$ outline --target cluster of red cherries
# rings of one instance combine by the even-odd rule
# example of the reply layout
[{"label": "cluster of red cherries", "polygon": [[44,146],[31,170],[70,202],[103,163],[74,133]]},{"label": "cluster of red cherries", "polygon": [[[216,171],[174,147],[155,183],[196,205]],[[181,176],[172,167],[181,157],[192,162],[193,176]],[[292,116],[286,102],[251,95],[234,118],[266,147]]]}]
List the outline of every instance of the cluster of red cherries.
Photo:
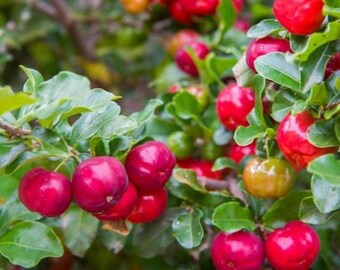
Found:
[{"label": "cluster of red cherries", "polygon": [[28,209],[45,217],[57,217],[66,211],[70,205],[73,197],[80,208],[92,214],[101,220],[109,221],[128,220],[133,223],[144,223],[151,222],[160,217],[166,208],[168,195],[164,186],[169,179],[176,162],[175,158],[165,144],[157,141],[150,141],[137,146],[130,151],[125,162],[125,166],[116,158],[105,156],[89,158],[78,165],[73,173],[72,182],[63,174],[39,168],[32,169],[24,175],[19,187],[19,199]]}]

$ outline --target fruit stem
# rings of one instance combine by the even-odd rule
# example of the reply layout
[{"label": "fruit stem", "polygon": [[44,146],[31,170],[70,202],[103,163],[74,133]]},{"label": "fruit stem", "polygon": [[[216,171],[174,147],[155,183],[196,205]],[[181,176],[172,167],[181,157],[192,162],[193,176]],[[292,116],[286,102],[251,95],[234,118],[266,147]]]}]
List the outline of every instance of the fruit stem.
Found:
[{"label": "fruit stem", "polygon": [[54,170],[54,172],[58,172],[60,168],[64,165],[71,156],[67,156],[69,157],[64,158],[57,166]]}]

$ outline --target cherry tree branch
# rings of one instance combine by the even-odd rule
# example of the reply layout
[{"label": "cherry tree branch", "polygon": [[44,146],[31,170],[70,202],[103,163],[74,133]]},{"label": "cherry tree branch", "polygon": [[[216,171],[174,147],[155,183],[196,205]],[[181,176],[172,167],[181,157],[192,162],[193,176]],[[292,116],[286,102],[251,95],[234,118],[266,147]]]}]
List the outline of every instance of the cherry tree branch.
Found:
[{"label": "cherry tree branch", "polygon": [[8,135],[10,138],[17,137],[29,136],[31,133],[30,131],[26,129],[22,129],[11,125],[1,120],[0,121],[0,129],[4,130]]}]

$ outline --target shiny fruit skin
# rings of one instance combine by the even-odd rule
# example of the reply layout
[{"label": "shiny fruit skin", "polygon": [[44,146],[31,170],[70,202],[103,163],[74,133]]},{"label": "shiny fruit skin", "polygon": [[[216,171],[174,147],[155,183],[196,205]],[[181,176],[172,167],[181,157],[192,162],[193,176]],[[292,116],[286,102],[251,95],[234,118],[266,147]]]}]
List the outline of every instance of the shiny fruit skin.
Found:
[{"label": "shiny fruit skin", "polygon": [[128,220],[133,223],[144,223],[151,222],[157,219],[162,215],[165,210],[167,205],[168,195],[166,188],[162,188],[151,192],[142,193],[140,194],[135,207],[131,214],[128,216]]},{"label": "shiny fruit skin", "polygon": [[125,10],[130,13],[135,14],[137,14],[143,12],[147,7],[149,3],[149,0],[121,0],[121,3],[124,9]]},{"label": "shiny fruit skin", "polygon": [[40,168],[36,168],[27,172],[23,177],[20,183],[18,191],[20,201],[31,211],[36,212],[45,217],[55,217],[60,215],[68,209],[72,199],[72,195],[71,182],[67,178],[67,177],[59,173],[50,171]]},{"label": "shiny fruit skin", "polygon": [[275,0],[273,10],[275,16],[282,26],[286,28],[290,33],[297,35],[307,35],[317,31],[320,27],[325,17],[322,12],[324,4],[322,0],[292,0],[288,2],[285,0]]},{"label": "shiny fruit skin", "polygon": [[186,159],[188,160],[182,160],[177,162],[180,168],[186,169],[190,169],[194,171],[196,173],[197,177],[205,177],[214,179],[219,180],[223,178],[223,172],[221,171],[212,171],[213,163],[208,161],[200,160]]},{"label": "shiny fruit skin", "polygon": [[223,148],[212,141],[208,141],[202,146],[201,153],[204,160],[213,162],[214,161],[223,155]]},{"label": "shiny fruit skin", "polygon": [[193,138],[188,134],[182,131],[178,131],[173,133],[168,137],[167,144],[172,153],[174,154],[176,158],[181,159],[185,159],[189,157],[191,155],[194,148]]},{"label": "shiny fruit skin", "polygon": [[252,89],[238,86],[236,83],[232,83],[222,89],[218,96],[217,101],[217,113],[222,124],[229,129],[233,131],[239,126],[248,126],[247,116],[254,107],[255,105],[255,95]]},{"label": "shiny fruit skin", "polygon": [[239,231],[234,233],[229,233],[221,232],[216,235],[212,243],[211,250],[211,257],[214,264],[217,270],[259,270],[263,269],[265,256],[264,250],[264,246],[262,241],[259,237],[252,233],[243,231]]},{"label": "shiny fruit skin", "polygon": [[340,70],[340,52],[333,54],[327,64],[325,72],[325,79],[329,78],[331,75],[333,73]]},{"label": "shiny fruit skin", "polygon": [[151,141],[140,145],[132,149],[129,153],[126,159],[125,165],[127,173],[131,182],[135,185],[137,189],[144,192],[148,192],[157,190],[163,187],[170,177],[173,169],[176,164],[176,159],[174,155],[164,143],[156,141]]},{"label": "shiny fruit skin", "polygon": [[250,160],[247,164],[244,170],[243,175],[243,179],[247,192],[252,195],[259,198],[278,198],[283,196],[287,194],[293,187],[295,183],[295,173],[293,169],[288,162],[284,160],[275,158],[263,159],[257,157]]},{"label": "shiny fruit skin", "polygon": [[193,24],[193,21],[190,15],[185,9],[182,4],[181,1],[177,0],[175,0],[170,3],[169,10],[170,14],[174,21],[178,22],[179,23],[189,25]]},{"label": "shiny fruit skin", "polygon": [[248,67],[252,69],[255,73],[256,72],[255,65],[254,63],[257,58],[263,55],[265,55],[272,52],[291,52],[289,41],[288,41],[284,39],[278,39],[270,37],[264,37],[266,38],[257,39],[253,39],[248,46],[247,50],[246,51],[246,60]]},{"label": "shiny fruit skin", "polygon": [[77,167],[74,172],[72,180],[72,186],[74,198],[80,208],[91,213],[96,213],[104,211],[110,208],[118,202],[128,186],[128,178],[124,166],[117,159],[110,157],[93,157],[81,162]]},{"label": "shiny fruit skin", "polygon": [[193,60],[187,50],[190,47],[194,52],[198,58],[203,59],[206,57],[209,52],[209,48],[208,47],[205,43],[197,41],[190,43],[183,47],[178,50],[176,54],[176,62],[179,68],[186,73],[194,77],[198,77],[199,73],[197,68]]},{"label": "shiny fruit skin", "polygon": [[124,219],[131,213],[135,206],[137,202],[138,198],[138,192],[137,190],[132,183],[129,183],[127,190],[124,193],[118,203],[111,208],[101,213],[95,214],[94,214],[98,219],[103,220],[112,221]]},{"label": "shiny fruit skin", "polygon": [[318,256],[320,245],[318,236],[312,227],[300,221],[291,221],[282,228],[276,229],[275,231],[268,234],[265,243],[266,255],[272,267],[276,270],[308,270]]},{"label": "shiny fruit skin", "polygon": [[232,142],[229,149],[228,153],[228,157],[235,161],[235,163],[240,164],[240,163],[245,157],[256,154],[256,143],[254,140],[254,142],[246,146],[239,146],[236,142]]},{"label": "shiny fruit skin", "polygon": [[169,52],[172,56],[175,56],[177,51],[182,47],[186,45],[199,39],[199,35],[196,31],[189,29],[182,29],[173,35],[169,42],[167,46],[167,48]]},{"label": "shiny fruit skin", "polygon": [[203,16],[215,13],[215,11],[219,3],[219,0],[189,0],[191,1],[185,0],[181,0],[185,9],[190,15],[199,16]]},{"label": "shiny fruit skin", "polygon": [[283,119],[279,125],[277,132],[277,139],[278,145],[281,151],[294,168],[294,169],[298,171],[306,168],[311,161],[322,155],[329,153],[333,153],[337,151],[337,147],[320,148],[313,145],[308,141],[308,134],[310,127],[314,124],[316,120],[308,111],[304,111],[295,115],[289,114]]}]

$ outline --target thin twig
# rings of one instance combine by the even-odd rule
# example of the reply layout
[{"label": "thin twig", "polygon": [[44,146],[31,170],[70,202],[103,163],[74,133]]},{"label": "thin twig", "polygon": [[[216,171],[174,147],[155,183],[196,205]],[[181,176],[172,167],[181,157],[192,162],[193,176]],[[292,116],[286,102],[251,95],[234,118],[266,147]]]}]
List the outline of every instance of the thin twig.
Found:
[{"label": "thin twig", "polygon": [[31,133],[30,131],[26,129],[22,129],[11,125],[1,120],[0,121],[0,129],[4,130],[8,135],[10,138],[17,137],[29,136]]}]

